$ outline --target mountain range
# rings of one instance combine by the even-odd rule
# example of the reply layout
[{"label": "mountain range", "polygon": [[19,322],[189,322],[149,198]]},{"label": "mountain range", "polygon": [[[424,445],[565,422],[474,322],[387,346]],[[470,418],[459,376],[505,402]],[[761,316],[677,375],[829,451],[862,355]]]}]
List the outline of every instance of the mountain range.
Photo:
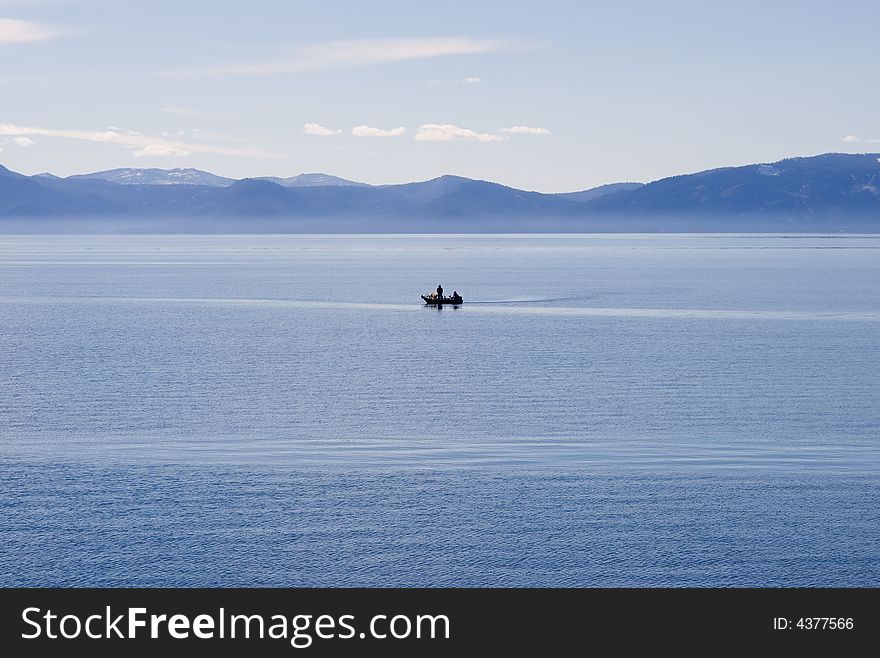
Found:
[{"label": "mountain range", "polygon": [[22,175],[0,166],[0,232],[46,232],[115,231],[138,232],[250,232],[639,231],[842,231],[880,232],[880,154],[829,154],[712,170],[661,179],[650,183],[618,183],[570,193],[552,194],[525,191],[490,182],[448,175],[422,182],[373,186],[320,173],[302,174],[288,178],[253,178],[237,180],[194,169],[117,169],[62,178],[50,174]]}]

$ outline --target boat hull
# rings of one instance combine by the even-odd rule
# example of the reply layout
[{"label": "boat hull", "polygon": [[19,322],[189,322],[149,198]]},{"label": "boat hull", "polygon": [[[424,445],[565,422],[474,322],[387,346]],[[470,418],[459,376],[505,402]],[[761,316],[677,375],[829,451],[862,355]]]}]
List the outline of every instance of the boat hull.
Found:
[{"label": "boat hull", "polygon": [[460,297],[430,297],[423,295],[421,297],[427,305],[433,305],[437,306],[446,305],[459,305],[463,303],[463,299]]}]

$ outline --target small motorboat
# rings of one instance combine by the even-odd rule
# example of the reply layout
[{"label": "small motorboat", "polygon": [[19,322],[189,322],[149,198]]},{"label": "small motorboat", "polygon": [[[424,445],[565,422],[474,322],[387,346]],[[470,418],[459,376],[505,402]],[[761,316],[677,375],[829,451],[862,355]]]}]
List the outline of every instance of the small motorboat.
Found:
[{"label": "small motorboat", "polygon": [[427,295],[420,295],[427,305],[433,305],[437,306],[446,305],[460,305],[463,301],[462,295],[444,296],[438,296],[436,292],[433,292]]}]

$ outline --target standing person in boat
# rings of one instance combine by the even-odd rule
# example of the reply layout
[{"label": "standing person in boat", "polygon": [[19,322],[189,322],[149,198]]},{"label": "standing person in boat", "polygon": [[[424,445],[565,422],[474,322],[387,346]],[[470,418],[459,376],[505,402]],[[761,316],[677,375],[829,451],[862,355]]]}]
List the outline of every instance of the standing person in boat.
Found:
[{"label": "standing person in boat", "polygon": [[442,285],[440,285],[438,284],[436,291],[438,298],[442,298],[443,296],[443,290]]}]

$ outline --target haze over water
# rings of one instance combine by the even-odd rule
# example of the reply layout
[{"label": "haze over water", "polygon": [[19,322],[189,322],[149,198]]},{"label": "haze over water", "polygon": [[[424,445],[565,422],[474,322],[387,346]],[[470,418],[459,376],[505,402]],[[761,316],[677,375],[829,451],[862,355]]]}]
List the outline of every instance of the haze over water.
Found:
[{"label": "haze over water", "polygon": [[[880,236],[719,235],[287,236],[0,236],[0,585],[333,585],[659,586],[880,585],[880,379]],[[463,307],[426,308],[418,297],[440,284],[465,296]]]}]

